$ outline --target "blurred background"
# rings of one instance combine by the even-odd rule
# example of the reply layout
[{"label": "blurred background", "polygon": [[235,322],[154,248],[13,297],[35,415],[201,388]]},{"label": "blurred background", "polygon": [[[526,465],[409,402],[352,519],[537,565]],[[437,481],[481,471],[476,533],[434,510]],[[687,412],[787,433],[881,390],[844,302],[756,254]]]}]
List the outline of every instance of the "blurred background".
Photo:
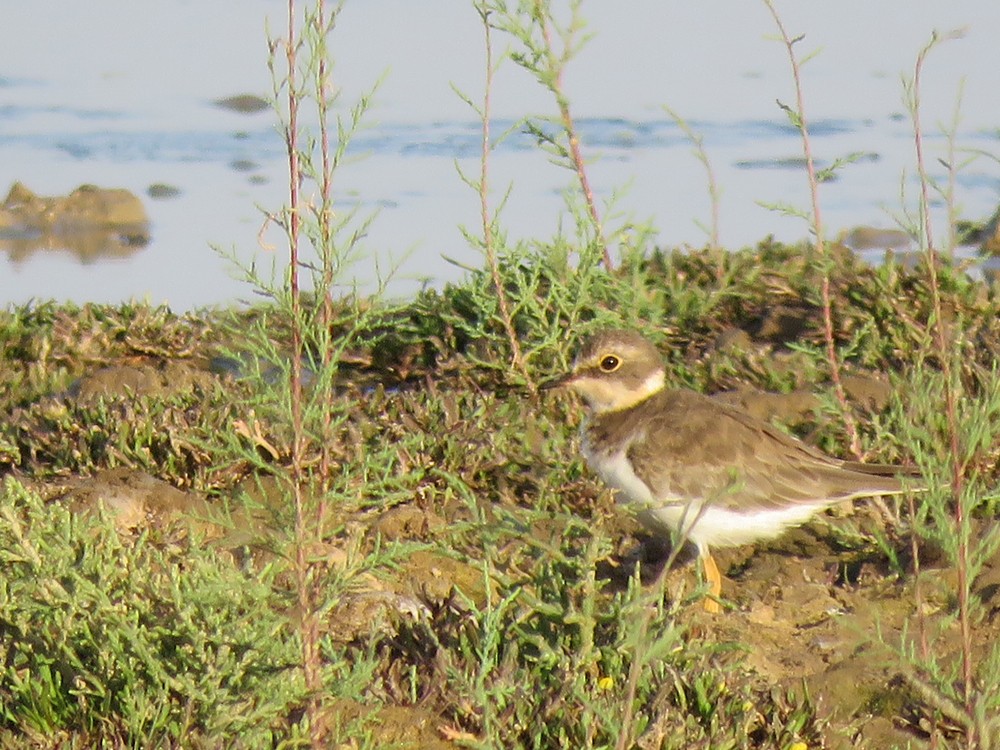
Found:
[{"label": "blurred background", "polygon": [[[245,101],[223,101],[237,95],[271,96],[266,37],[286,28],[285,4],[269,0],[72,3],[64,0],[4,4],[0,17],[7,33],[0,49],[0,198],[17,180],[41,196],[66,195],[82,184],[128,189],[141,198],[150,219],[149,243],[94,253],[52,243],[32,248],[0,232],[0,305],[46,299],[111,302],[133,299],[168,304],[176,311],[249,300],[251,293],[223,254],[266,268],[281,260],[276,232],[259,237],[265,211],[275,211],[288,199],[285,155],[274,112]],[[570,66],[566,82],[599,200],[625,189],[615,211],[638,222],[652,220],[659,245],[704,245],[711,212],[704,169],[662,105],[667,104],[701,134],[721,190],[720,242],[733,249],[772,235],[787,242],[807,237],[806,225],[760,206],[781,201],[806,209],[809,200],[799,137],[775,101],[795,102],[788,59],[764,4],[634,0],[625,4],[585,3],[582,10],[593,38]],[[371,113],[335,186],[342,208],[378,213],[349,281],[368,291],[392,268],[389,294],[404,297],[425,284],[440,284],[481,263],[462,237],[458,225],[478,227],[478,196],[461,182],[455,167],[478,170],[479,123],[451,85],[479,101],[483,90],[483,31],[471,2],[440,3],[433,13],[407,0],[348,1],[331,40],[342,112],[381,78]],[[901,75],[911,75],[916,56],[933,32],[964,28],[964,37],[933,50],[925,71],[922,100],[930,163],[938,177],[947,144],[940,130],[954,119],[959,99],[958,146],[1000,154],[1000,48],[994,37],[1000,25],[1000,4],[990,0],[946,4],[923,0],[847,0],[837,3],[779,3],[788,33],[805,35],[799,55],[819,51],[802,71],[816,157],[823,163],[856,151],[865,155],[822,189],[824,217],[830,236],[856,227],[895,228],[894,215],[916,204],[912,130],[903,104]],[[491,168],[495,199],[514,184],[502,221],[513,238],[548,238],[567,222],[561,191],[574,184],[572,174],[551,165],[526,136],[515,136],[496,149]],[[523,115],[554,113],[554,103],[527,74],[508,61],[501,67],[493,94],[494,135]],[[978,158],[959,174],[961,216],[983,221],[997,206],[1000,171],[994,159]],[[943,237],[947,227],[938,205],[935,230]],[[497,52],[511,42],[495,33]]]}]

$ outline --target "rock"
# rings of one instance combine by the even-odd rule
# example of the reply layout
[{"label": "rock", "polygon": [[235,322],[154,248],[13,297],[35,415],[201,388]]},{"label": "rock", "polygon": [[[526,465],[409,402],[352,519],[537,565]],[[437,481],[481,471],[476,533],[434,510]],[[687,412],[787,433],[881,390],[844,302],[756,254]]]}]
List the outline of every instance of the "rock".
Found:
[{"label": "rock", "polygon": [[474,602],[475,606],[483,606],[486,601],[486,582],[481,568],[430,550],[416,550],[401,567],[401,587],[420,599],[432,603],[448,601],[456,590]]},{"label": "rock", "polygon": [[342,596],[327,618],[324,628],[331,638],[340,642],[361,642],[381,636],[396,634],[402,623],[431,618],[431,607],[450,600],[458,592],[473,601],[475,606],[484,606],[486,599],[484,578],[480,568],[430,550],[417,550],[405,561],[401,562],[399,571],[384,580],[370,575],[359,576],[352,581],[351,590]]},{"label": "rock", "polygon": [[213,102],[214,106],[224,109],[243,114],[252,114],[264,111],[270,109],[270,105],[266,100],[259,96],[251,94],[240,94],[218,99]]},{"label": "rock", "polygon": [[149,197],[155,200],[171,199],[179,196],[182,192],[180,188],[166,183],[153,183],[147,187],[146,192]]},{"label": "rock", "polygon": [[141,200],[128,190],[100,188],[92,185],[82,185],[67,196],[42,197],[36,194],[19,182],[15,182],[0,206],[0,246],[17,258],[41,249],[67,249],[87,260],[103,255],[126,255],[149,243],[149,221]]},{"label": "rock", "polygon": [[381,514],[372,525],[372,529],[387,540],[396,541],[406,539],[419,539],[432,538],[436,532],[442,529],[446,524],[445,520],[431,511],[424,510],[413,505],[407,504],[394,507]]},{"label": "rock", "polygon": [[838,241],[852,251],[883,250],[904,251],[910,248],[912,240],[907,232],[897,229],[883,229],[866,226],[859,226],[841,234]]},{"label": "rock", "polygon": [[19,227],[54,233],[72,232],[82,227],[117,228],[135,229],[148,227],[148,217],[139,198],[126,189],[107,189],[84,184],[67,196],[43,197],[36,194],[19,182],[14,182],[0,208],[0,226],[9,229]]},{"label": "rock", "polygon": [[103,368],[83,376],[73,383],[68,390],[68,395],[80,404],[93,404],[102,398],[121,398],[131,394],[141,396],[158,394],[163,386],[163,382],[155,368],[148,366],[118,365]]},{"label": "rock", "polygon": [[97,472],[93,477],[78,478],[70,483],[60,497],[75,513],[98,513],[102,508],[113,515],[116,527],[123,532],[141,532],[153,527],[165,526],[182,519],[189,520],[201,526],[203,531],[213,531],[210,524],[203,522],[208,509],[207,503],[200,497],[186,493],[144,472],[124,467]]},{"label": "rock", "polygon": [[395,636],[404,620],[414,621],[430,619],[430,611],[426,606],[412,597],[371,587],[342,594],[337,604],[330,612],[325,624],[325,632],[332,640],[342,643],[369,642],[380,636]]},{"label": "rock", "polygon": [[782,344],[799,339],[810,327],[811,311],[803,307],[795,307],[779,304],[767,309],[759,321],[753,333],[754,338],[776,344]]},{"label": "rock", "polygon": [[739,328],[729,327],[719,333],[713,342],[712,347],[715,351],[744,353],[754,351],[754,345],[750,335],[745,331]]},{"label": "rock", "polygon": [[67,391],[68,397],[83,405],[93,405],[100,399],[126,398],[130,396],[146,397],[155,396],[163,397],[190,390],[199,385],[206,386],[214,378],[209,374],[195,369],[184,363],[169,361],[159,366],[149,364],[127,365],[116,365],[105,367],[83,376],[73,383]]}]

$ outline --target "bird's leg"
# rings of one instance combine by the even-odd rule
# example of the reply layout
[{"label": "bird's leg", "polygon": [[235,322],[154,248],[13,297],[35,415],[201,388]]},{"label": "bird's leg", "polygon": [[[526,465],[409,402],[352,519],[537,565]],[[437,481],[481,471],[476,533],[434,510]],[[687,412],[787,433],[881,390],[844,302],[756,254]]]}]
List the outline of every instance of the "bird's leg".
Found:
[{"label": "bird's leg", "polygon": [[700,557],[703,567],[706,580],[709,584],[709,591],[703,603],[705,611],[715,614],[721,613],[721,607],[719,600],[721,593],[722,580],[720,571],[716,563],[709,550],[707,548],[700,551]]}]

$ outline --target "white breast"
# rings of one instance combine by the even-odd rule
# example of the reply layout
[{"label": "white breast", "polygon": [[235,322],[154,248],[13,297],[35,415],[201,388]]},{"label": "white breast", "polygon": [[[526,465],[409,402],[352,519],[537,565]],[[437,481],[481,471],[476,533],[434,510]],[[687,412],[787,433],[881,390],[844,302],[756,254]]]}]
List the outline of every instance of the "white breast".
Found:
[{"label": "white breast", "polygon": [[710,505],[698,506],[691,504],[673,504],[650,508],[639,515],[640,520],[646,525],[656,528],[668,527],[673,530],[680,531],[700,548],[738,546],[778,537],[787,529],[802,524],[819,511],[828,506],[829,502],[816,502],[766,510],[759,509],[752,514],[735,511]]},{"label": "white breast", "polygon": [[629,502],[638,503],[644,506],[651,506],[659,504],[651,488],[636,475],[632,468],[624,450],[614,454],[607,454],[594,451],[584,433],[581,447],[581,451],[590,466],[601,478],[605,483],[622,493],[624,497],[618,496],[619,502]]},{"label": "white breast", "polygon": [[594,451],[584,435],[582,451],[588,463],[607,484],[618,491],[616,500],[636,505],[637,518],[654,532],[679,532],[703,549],[713,546],[737,546],[777,537],[786,529],[803,523],[816,513],[829,505],[831,501],[823,500],[767,510],[759,509],[752,514],[732,510],[705,503],[705,498],[656,495],[651,488],[635,474],[623,450],[614,454],[603,454]]}]

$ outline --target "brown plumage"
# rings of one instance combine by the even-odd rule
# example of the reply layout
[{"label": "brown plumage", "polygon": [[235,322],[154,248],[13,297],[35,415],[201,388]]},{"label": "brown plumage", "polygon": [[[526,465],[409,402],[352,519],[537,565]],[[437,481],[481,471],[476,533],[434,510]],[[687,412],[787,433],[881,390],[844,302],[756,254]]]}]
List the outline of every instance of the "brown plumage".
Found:
[{"label": "brown plumage", "polygon": [[[898,475],[913,473],[895,466],[850,462],[833,458],[734,407],[692,391],[665,389],[665,371],[658,350],[636,333],[610,329],[587,340],[570,373],[550,385],[573,388],[589,405],[591,414],[583,429],[583,451],[591,467],[629,502],[639,504],[639,518],[653,529],[677,531],[698,545],[715,597],[721,588],[721,578],[710,554],[710,546],[733,546],[775,537],[787,528],[802,523],[819,510],[848,498],[903,493],[905,485]],[[718,605],[709,598],[705,607],[716,612]]]},{"label": "brown plumage", "polygon": [[[812,503],[821,498],[835,502],[857,496],[901,492],[898,466],[868,465],[835,459],[736,408],[691,391],[663,389],[632,408],[595,415],[586,426],[586,439],[590,446],[627,446],[626,455],[640,479],[660,495],[688,498],[718,496],[715,505],[743,513],[758,509],[769,510],[801,502]],[[738,490],[732,486],[735,478],[740,484]]]}]

